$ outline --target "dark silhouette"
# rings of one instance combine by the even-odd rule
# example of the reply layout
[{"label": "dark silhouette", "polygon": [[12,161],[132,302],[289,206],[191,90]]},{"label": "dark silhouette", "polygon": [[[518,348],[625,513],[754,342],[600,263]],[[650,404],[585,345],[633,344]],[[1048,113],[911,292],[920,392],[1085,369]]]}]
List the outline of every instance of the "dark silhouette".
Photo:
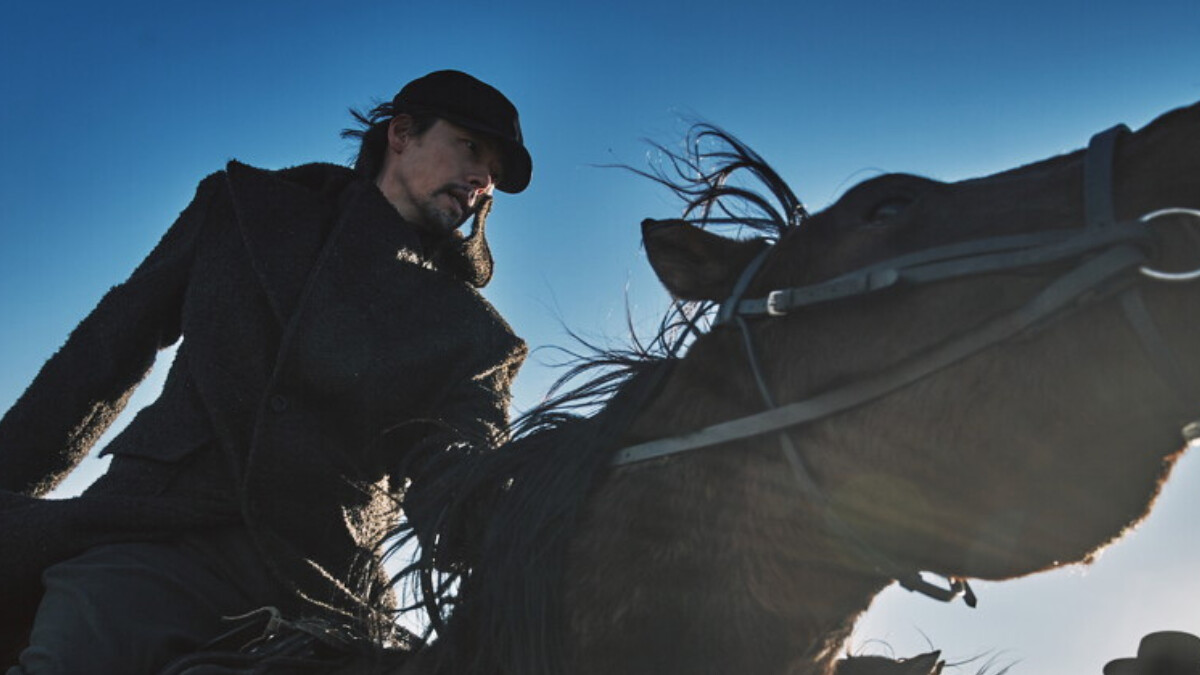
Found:
[{"label": "dark silhouette", "polygon": [[895,659],[879,656],[849,656],[837,661],[834,675],[941,675],[945,663],[940,658],[940,651],[936,651],[904,659]]},{"label": "dark silhouette", "polygon": [[1136,657],[1115,659],[1106,664],[1103,670],[1104,675],[1200,675],[1200,638],[1192,634],[1178,631],[1163,631],[1148,634],[1141,639]]},{"label": "dark silhouette", "polygon": [[[894,580],[939,596],[915,576],[920,569],[956,578],[1009,579],[1089,558],[1146,515],[1184,446],[1180,433],[1200,398],[1189,384],[1200,380],[1200,324],[1194,320],[1200,284],[1166,283],[1139,275],[1139,266],[1192,270],[1200,257],[1189,235],[1196,221],[1186,213],[1139,225],[1139,216],[1169,207],[1200,209],[1200,104],[1165,114],[1137,133],[1104,135],[1092,151],[1071,153],[985,178],[949,184],[903,174],[883,175],[855,186],[827,210],[809,216],[766,163],[730,136],[705,127],[687,148],[717,148],[668,161],[681,175],[660,177],[689,200],[688,221],[647,222],[642,229],[648,258],[668,290],[689,304],[648,344],[624,354],[600,353],[594,362],[618,367],[526,419],[520,440],[445,483],[468,509],[481,493],[463,486],[505,484],[492,502],[479,562],[456,587],[442,586],[419,565],[409,571],[436,610],[440,639],[414,663],[412,673],[609,675],[830,673],[859,614]],[[716,423],[774,410],[762,418],[813,408],[815,400],[829,415],[680,454],[614,467],[613,454],[650,440],[683,437]],[[727,320],[690,340],[682,326],[705,326],[704,309],[740,294],[735,306],[755,316]],[[731,222],[756,229],[764,238],[737,241],[697,227]],[[735,183],[742,173],[762,181],[769,199]],[[605,404],[592,416],[576,416],[592,394]]]},{"label": "dark silhouette", "polygon": [[[442,475],[446,515],[488,507],[477,565],[459,570],[457,587],[432,572],[443,538],[421,538],[429,546],[406,574],[427,602],[440,637],[393,672],[405,675],[832,675],[856,619],[894,579],[938,596],[913,577],[922,568],[955,578],[1008,579],[1083,560],[1147,515],[1183,446],[1178,429],[1195,413],[1197,398],[1185,383],[1200,380],[1200,323],[1194,321],[1200,285],[1152,282],[1137,272],[1141,265],[1194,269],[1198,254],[1183,215],[1152,236],[1138,216],[1167,207],[1200,208],[1200,104],[1164,115],[1144,129],[1077,152],[980,179],[948,184],[906,175],[883,175],[854,187],[829,209],[810,216],[763,160],[726,134],[702,128],[698,141],[715,141],[717,150],[675,159],[680,177],[661,178],[689,200],[688,216],[698,222],[647,222],[642,229],[648,257],[667,289],[686,302],[649,344],[583,362],[611,368],[527,417],[509,447]],[[612,458],[651,439],[689,439],[692,432],[770,409],[773,416],[814,402],[833,409],[827,416],[680,454],[614,467]],[[691,339],[713,303],[730,299],[754,318],[731,318]],[[696,227],[731,220],[756,229],[764,238],[738,241]],[[906,375],[949,347],[965,353],[914,380]],[[774,201],[734,185],[743,170],[762,180]],[[962,341],[998,328],[1011,338],[968,350]],[[336,673],[381,672],[377,663],[361,663]],[[860,665],[921,668],[921,663],[860,661]],[[841,407],[830,391],[856,402]]]},{"label": "dark silhouette", "polygon": [[[201,182],[194,198],[143,263],[99,300],[0,422],[0,666],[16,664],[8,673],[149,673],[228,630],[221,618],[272,605],[294,619],[318,617],[365,631],[393,631],[386,578],[376,547],[397,519],[400,502],[411,521],[437,521],[440,505],[419,496],[442,468],[494,448],[507,429],[510,384],[527,352],[524,344],[478,291],[493,275],[483,229],[494,189],[520,193],[532,173],[515,108],[498,90],[462,72],[439,71],[410,82],[387,104],[357,118],[367,124],[356,169],[321,163],[268,171],[234,161]],[[161,394],[102,450],[113,458],[106,473],[75,500],[41,500],[75,467],[119,414],[163,347],[180,344]],[[466,564],[443,554],[438,565]]]}]

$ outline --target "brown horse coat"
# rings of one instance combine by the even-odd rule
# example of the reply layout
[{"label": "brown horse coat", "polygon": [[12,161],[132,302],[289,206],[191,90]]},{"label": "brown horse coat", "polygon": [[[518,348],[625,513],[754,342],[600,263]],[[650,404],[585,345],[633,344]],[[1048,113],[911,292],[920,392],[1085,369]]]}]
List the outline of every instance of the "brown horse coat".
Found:
[{"label": "brown horse coat", "polygon": [[[417,454],[445,451],[455,440],[487,438],[505,426],[510,384],[526,353],[525,345],[476,291],[447,269],[474,271],[458,239],[439,256],[373,186],[341,166],[313,164],[271,173],[234,162],[202,181],[194,200],[128,280],[110,290],[51,359],[0,423],[0,594],[5,634],[24,630],[40,593],[39,570],[96,542],[169,536],[184,529],[242,521],[279,577],[318,603],[349,610],[354,603],[343,587],[357,555],[368,549],[395,517],[394,497],[404,485],[395,468]],[[155,352],[183,337],[160,398],[143,410],[103,452],[115,456],[108,472],[77,500],[39,500],[75,466],[117,415],[152,363]]]}]

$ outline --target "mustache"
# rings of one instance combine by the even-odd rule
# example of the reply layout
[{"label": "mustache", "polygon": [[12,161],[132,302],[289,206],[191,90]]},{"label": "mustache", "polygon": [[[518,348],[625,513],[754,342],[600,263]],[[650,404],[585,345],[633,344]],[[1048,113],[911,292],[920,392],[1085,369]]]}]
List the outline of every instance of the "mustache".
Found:
[{"label": "mustache", "polygon": [[438,193],[446,194],[458,201],[463,208],[464,215],[470,215],[476,213],[489,198],[486,194],[467,184],[455,183],[448,183],[437,190]]}]

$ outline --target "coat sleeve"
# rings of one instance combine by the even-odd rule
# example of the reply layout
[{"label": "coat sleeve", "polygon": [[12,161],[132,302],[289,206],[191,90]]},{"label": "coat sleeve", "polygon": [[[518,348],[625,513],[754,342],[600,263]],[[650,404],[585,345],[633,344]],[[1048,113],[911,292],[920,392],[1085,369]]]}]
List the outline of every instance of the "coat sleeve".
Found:
[{"label": "coat sleeve", "polygon": [[109,290],[91,312],[75,328],[57,352],[43,366],[31,384],[0,421],[0,488],[39,497],[57,486],[84,457],[125,406],[131,394],[153,365],[156,352],[174,343],[180,334],[182,304],[198,232],[220,181],[215,174],[201,183],[196,196],[153,250],[125,281]]}]

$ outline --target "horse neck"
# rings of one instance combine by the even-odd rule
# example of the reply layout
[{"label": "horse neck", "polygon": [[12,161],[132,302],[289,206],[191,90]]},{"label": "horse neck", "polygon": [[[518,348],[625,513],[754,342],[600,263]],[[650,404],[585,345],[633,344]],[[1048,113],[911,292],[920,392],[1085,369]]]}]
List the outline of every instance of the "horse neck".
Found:
[{"label": "horse neck", "polygon": [[[790,471],[776,435],[767,435],[681,455],[615,479],[602,491],[601,501],[629,505],[654,494],[658,517],[678,516],[660,536],[659,546],[668,551],[693,545],[711,567],[712,576],[742,590],[719,611],[718,621],[731,624],[724,630],[745,632],[748,644],[759,636],[776,635],[791,646],[787,672],[799,675],[830,674],[857,617],[866,610],[874,596],[891,581],[870,568],[827,523],[827,507],[805,496]],[[745,364],[740,342],[729,332],[705,335],[676,367],[657,398],[634,423],[630,436],[639,440],[683,434],[714,423],[761,411],[765,406]]]}]

